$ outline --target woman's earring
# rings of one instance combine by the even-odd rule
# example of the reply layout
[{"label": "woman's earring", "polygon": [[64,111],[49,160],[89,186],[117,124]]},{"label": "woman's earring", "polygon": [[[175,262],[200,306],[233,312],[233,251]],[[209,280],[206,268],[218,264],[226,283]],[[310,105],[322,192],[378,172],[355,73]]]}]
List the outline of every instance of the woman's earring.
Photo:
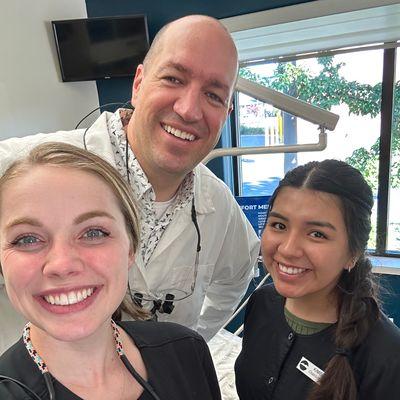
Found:
[{"label": "woman's earring", "polygon": [[348,265],[347,270],[350,274],[351,271],[354,267],[357,261],[357,259],[355,258],[353,259],[352,259],[350,264]]}]

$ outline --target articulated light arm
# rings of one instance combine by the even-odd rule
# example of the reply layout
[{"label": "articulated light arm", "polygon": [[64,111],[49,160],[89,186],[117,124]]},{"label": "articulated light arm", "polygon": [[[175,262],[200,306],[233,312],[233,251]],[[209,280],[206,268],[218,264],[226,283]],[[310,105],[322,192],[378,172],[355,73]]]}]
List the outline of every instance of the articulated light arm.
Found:
[{"label": "articulated light arm", "polygon": [[338,121],[339,116],[331,112],[312,105],[306,102],[261,85],[243,78],[239,76],[236,88],[236,90],[273,106],[279,109],[301,118],[328,130],[334,130]]},{"label": "articulated light arm", "polygon": [[291,114],[318,125],[320,130],[319,139],[318,143],[294,145],[262,146],[260,147],[243,147],[214,149],[203,161],[204,164],[215,158],[229,155],[234,156],[254,154],[287,153],[317,151],[321,151],[325,149],[327,144],[327,138],[325,130],[334,130],[339,119],[338,115],[288,95],[279,92],[243,78],[239,77],[236,88],[237,90],[258,100],[262,101]]}]

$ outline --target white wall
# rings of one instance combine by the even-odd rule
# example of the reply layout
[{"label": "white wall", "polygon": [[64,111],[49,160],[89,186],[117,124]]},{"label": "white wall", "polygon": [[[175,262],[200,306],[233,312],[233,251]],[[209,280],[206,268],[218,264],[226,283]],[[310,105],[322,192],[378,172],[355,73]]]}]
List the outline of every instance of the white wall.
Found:
[{"label": "white wall", "polygon": [[[53,35],[50,20],[57,20],[87,17],[85,0],[16,0],[8,1],[2,0],[0,16],[0,140],[11,136],[23,136],[34,133],[73,129],[78,121],[90,111],[98,106],[98,96],[95,81],[83,82],[63,83],[61,80]],[[94,117],[87,119],[82,126],[88,126]]]}]

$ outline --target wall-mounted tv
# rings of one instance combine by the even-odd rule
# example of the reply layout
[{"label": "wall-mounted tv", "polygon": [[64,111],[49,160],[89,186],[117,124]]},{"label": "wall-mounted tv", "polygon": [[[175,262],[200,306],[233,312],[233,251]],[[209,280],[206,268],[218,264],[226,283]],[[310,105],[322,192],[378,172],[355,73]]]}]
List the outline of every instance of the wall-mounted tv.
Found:
[{"label": "wall-mounted tv", "polygon": [[55,37],[62,78],[63,82],[104,79],[133,76],[137,65],[142,62],[149,47],[147,21],[145,15],[133,15],[128,16],[51,21]]}]

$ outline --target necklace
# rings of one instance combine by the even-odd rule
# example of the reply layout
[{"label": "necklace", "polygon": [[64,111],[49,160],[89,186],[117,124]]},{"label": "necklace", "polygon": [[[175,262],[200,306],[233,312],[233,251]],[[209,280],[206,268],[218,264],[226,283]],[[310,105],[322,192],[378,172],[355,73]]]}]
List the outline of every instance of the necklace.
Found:
[{"label": "necklace", "polygon": [[[55,400],[56,396],[53,384],[53,378],[49,372],[46,364],[44,361],[34,348],[30,336],[31,323],[27,323],[24,328],[23,333],[23,340],[26,348],[30,356],[41,372],[45,381],[50,400]],[[119,330],[115,322],[111,319],[111,324],[115,341],[117,354],[127,369],[130,373],[151,397],[155,400],[161,400],[150,384],[142,378],[129,361],[124,352]],[[123,388],[123,392],[125,392],[125,382],[124,380]]]},{"label": "necklace", "polygon": [[[48,369],[46,364],[39,354],[35,349],[32,343],[30,336],[31,323],[29,321],[25,326],[23,332],[23,340],[26,348],[29,354],[36,365],[42,374],[49,373]],[[111,324],[116,347],[116,351],[119,357],[124,356],[124,352],[121,338],[119,330],[117,324],[111,319]]]}]

